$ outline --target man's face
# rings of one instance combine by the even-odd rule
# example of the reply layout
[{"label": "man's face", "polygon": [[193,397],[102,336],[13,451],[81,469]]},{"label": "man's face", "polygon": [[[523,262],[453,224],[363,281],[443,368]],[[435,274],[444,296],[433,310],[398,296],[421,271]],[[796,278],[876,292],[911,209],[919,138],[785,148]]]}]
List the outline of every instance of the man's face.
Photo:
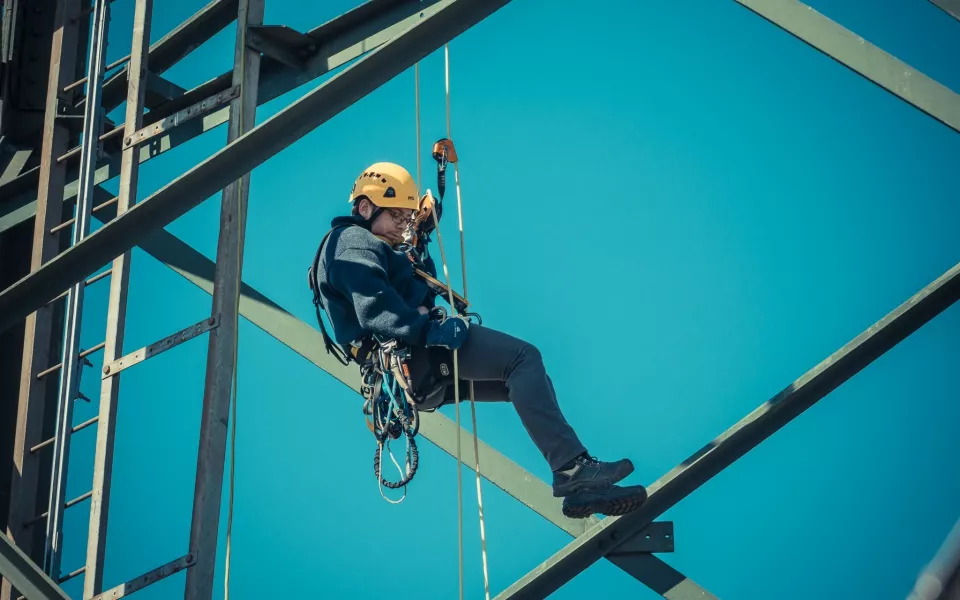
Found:
[{"label": "man's face", "polygon": [[[415,214],[412,209],[390,208],[385,208],[371,226],[372,233],[388,239],[394,244],[403,242],[405,233],[412,222]],[[366,219],[376,210],[376,206],[364,199],[361,212]]]}]

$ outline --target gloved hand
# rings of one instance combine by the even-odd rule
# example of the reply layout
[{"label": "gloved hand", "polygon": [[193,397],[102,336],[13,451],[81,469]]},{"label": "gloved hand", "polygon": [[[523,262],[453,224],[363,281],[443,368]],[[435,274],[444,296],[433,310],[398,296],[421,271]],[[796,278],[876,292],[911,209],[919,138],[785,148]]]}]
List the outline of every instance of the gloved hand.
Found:
[{"label": "gloved hand", "polygon": [[442,347],[449,349],[457,349],[467,340],[469,325],[469,321],[460,317],[452,316],[441,321],[435,320],[430,320],[426,336],[426,346],[431,346]]}]

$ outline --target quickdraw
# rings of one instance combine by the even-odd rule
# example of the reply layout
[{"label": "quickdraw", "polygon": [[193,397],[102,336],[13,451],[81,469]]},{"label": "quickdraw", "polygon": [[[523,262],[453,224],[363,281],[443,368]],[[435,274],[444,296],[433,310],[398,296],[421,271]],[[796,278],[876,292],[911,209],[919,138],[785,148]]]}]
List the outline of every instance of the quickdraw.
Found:
[{"label": "quickdraw", "polygon": [[[409,358],[409,351],[399,347],[394,341],[379,346],[375,360],[361,368],[364,386],[362,390],[365,400],[362,411],[367,417],[367,425],[377,442],[377,448],[374,457],[374,471],[383,494],[382,487],[393,489],[404,488],[414,477],[418,468],[419,456],[415,440],[419,427],[419,415],[416,405],[411,401],[405,388],[409,386],[409,371],[406,365]],[[401,474],[401,479],[395,482],[383,478],[381,466],[384,446]],[[390,441],[397,440],[403,435],[406,439],[406,470],[401,469],[389,448]]]},{"label": "quickdraw", "polygon": [[[437,380],[422,385],[422,389],[416,391],[410,368],[411,349],[395,340],[379,343],[371,360],[361,365],[362,384],[361,393],[365,400],[362,410],[365,416],[368,428],[376,439],[377,447],[374,457],[374,471],[381,489],[381,495],[390,502],[401,502],[387,499],[382,490],[383,486],[392,489],[404,488],[414,479],[420,461],[415,439],[420,425],[418,405],[422,404],[422,400],[436,390]],[[402,477],[397,481],[390,481],[384,478],[382,472],[382,459],[384,446]],[[405,469],[400,467],[389,448],[390,442],[405,437],[406,444]],[[431,311],[431,318],[446,319],[446,311],[440,306]]]}]

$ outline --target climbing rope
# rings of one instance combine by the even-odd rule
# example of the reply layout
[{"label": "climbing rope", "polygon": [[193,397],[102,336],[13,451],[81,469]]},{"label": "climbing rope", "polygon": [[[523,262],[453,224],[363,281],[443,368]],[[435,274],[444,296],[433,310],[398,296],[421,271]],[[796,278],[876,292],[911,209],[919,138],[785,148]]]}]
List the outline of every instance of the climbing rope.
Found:
[{"label": "climbing rope", "polygon": [[[490,592],[484,515],[482,498],[479,456],[479,450],[474,382],[469,381],[469,396],[473,434],[476,481],[482,554],[482,559],[486,600],[490,600]],[[465,300],[469,301],[467,282],[465,239],[463,221],[463,212],[459,172],[459,159],[454,164],[455,186],[457,199],[458,217],[461,251],[461,270],[463,285],[463,295]],[[450,92],[449,46],[445,44],[445,71],[447,139],[452,139],[451,127]]]},{"label": "climbing rope", "polygon": [[[461,600],[464,594],[463,526],[462,457],[459,375],[459,354],[456,348],[453,352],[453,369],[455,418],[457,429],[457,482],[458,504],[458,550],[459,590]],[[473,429],[474,452],[485,592],[486,599],[490,600],[490,591],[484,517],[480,477],[479,453],[474,388],[472,380],[469,384],[469,396]],[[464,299],[468,299],[467,290],[465,246],[459,173],[459,161],[454,159],[455,184],[456,188],[460,237]],[[431,210],[438,243],[450,306],[456,307],[439,223],[438,210]],[[450,73],[449,44],[444,45],[445,71],[445,98],[446,140],[452,140],[451,128]],[[419,62],[415,68],[416,105],[417,163],[418,182],[421,182],[420,149],[420,117]],[[445,181],[446,149],[441,149],[442,155],[437,159],[442,161],[438,174],[439,193],[442,200]]]}]

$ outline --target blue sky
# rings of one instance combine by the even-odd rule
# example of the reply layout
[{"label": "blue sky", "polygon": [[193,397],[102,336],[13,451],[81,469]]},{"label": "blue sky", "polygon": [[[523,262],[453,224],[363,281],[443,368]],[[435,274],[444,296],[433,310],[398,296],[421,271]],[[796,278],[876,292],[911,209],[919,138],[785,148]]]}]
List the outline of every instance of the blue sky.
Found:
[{"label": "blue sky", "polygon": [[[627,483],[649,484],[958,262],[959,181],[954,174],[960,136],[731,1],[578,3],[517,0],[452,42],[452,130],[460,155],[470,296],[487,323],[539,346],[565,411],[592,453],[607,459],[630,457],[638,467]],[[960,397],[954,377],[960,360],[960,312],[954,306],[666,514],[675,524],[676,551],[663,559],[723,599],[902,598],[957,519],[960,482]],[[374,444],[363,423],[358,396],[254,326],[241,327],[232,597],[376,598],[405,590],[422,599],[455,597],[457,589],[456,473],[454,460],[424,440],[419,472],[402,505],[382,501],[371,468]],[[252,178],[244,279],[309,324],[315,323],[304,274],[330,219],[344,211],[351,181],[371,162],[389,160],[416,167],[413,70],[409,70],[258,168]],[[206,348],[203,337],[124,372],[107,555],[107,585],[114,585],[184,554],[188,542]],[[960,24],[925,0],[897,0],[868,7],[852,0],[819,0],[810,5],[954,90],[960,90]],[[134,254],[125,352],[148,344],[209,315],[210,297],[138,250]],[[499,592],[568,543],[570,537],[488,484],[483,486],[492,592]],[[550,473],[509,405],[483,405],[478,414],[481,438],[544,480]],[[222,128],[142,166],[139,197],[145,197],[222,146],[227,135]],[[599,562],[561,589],[554,598],[658,596],[607,562]],[[231,68],[235,29],[230,27],[165,75],[190,88]],[[445,135],[442,50],[421,63],[423,160],[433,140]],[[355,2],[296,3],[276,0],[267,6],[266,22],[308,30],[352,7]],[[210,257],[215,257],[218,195],[167,227]],[[464,470],[466,596],[483,598],[474,482]],[[74,437],[69,497],[89,490],[93,429]],[[107,284],[89,289],[82,337],[87,347],[103,339]],[[68,510],[65,572],[83,563],[87,504]],[[133,2],[116,2],[108,61],[128,53]],[[190,15],[200,3],[171,0],[155,12],[154,41]],[[454,282],[461,279],[453,211],[442,224]],[[183,573],[139,593],[143,599],[173,597],[183,588]],[[315,86],[315,81],[259,109],[260,121]],[[87,370],[81,389],[96,399],[98,380]],[[97,410],[80,402],[75,421],[87,420]]]}]

